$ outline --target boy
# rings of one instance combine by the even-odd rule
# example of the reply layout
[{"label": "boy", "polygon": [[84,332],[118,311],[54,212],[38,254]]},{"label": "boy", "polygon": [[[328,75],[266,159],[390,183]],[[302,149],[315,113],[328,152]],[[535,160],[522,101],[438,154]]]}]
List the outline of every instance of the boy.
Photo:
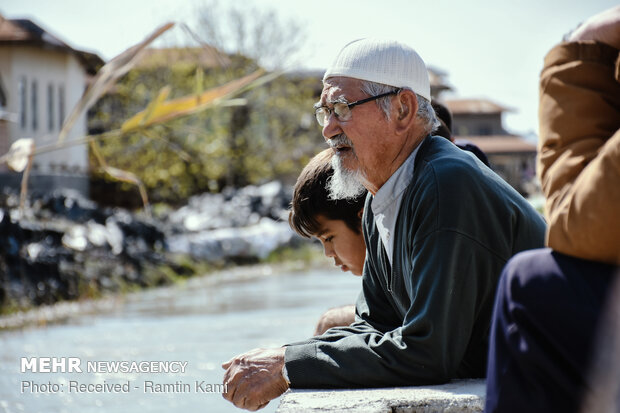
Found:
[{"label": "boy", "polygon": [[333,173],[331,162],[334,150],[326,149],[315,156],[305,167],[298,178],[295,186],[289,214],[289,223],[292,229],[300,235],[307,238],[316,237],[324,247],[324,252],[327,257],[332,257],[336,266],[340,266],[343,271],[350,271],[356,275],[361,275],[365,257],[365,245],[361,228],[361,222],[366,192],[352,200],[336,200],[330,199],[326,187]]},{"label": "boy", "polygon": [[[305,167],[298,178],[295,186],[289,214],[289,223],[292,229],[300,235],[307,238],[316,237],[323,246],[325,255],[334,259],[334,264],[341,267],[342,271],[349,271],[355,275],[361,275],[363,268],[366,252],[361,226],[361,222],[366,192],[351,200],[331,200],[328,193],[327,184],[333,173],[331,159],[334,153],[332,149],[326,149],[315,156]],[[351,324],[354,320],[355,314],[355,307],[350,305],[330,309],[322,315],[315,329],[315,335],[319,335],[332,327]]]}]

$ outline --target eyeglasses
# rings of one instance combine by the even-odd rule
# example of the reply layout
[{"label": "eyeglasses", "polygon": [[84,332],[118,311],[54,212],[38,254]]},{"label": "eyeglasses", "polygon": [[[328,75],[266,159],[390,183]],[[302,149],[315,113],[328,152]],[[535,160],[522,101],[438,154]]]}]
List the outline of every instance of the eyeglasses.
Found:
[{"label": "eyeglasses", "polygon": [[365,103],[387,96],[397,94],[402,90],[398,89],[393,91],[362,99],[351,103],[341,102],[335,102],[332,108],[325,106],[321,106],[315,107],[315,113],[316,119],[320,126],[324,126],[325,123],[329,116],[333,113],[339,121],[347,121],[351,119],[351,108],[358,105]]}]

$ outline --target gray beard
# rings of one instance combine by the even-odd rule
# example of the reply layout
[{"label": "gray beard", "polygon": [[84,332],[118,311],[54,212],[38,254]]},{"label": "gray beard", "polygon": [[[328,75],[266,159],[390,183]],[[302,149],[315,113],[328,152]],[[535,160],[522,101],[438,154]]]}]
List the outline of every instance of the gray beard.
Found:
[{"label": "gray beard", "polygon": [[330,198],[334,200],[352,200],[364,194],[366,190],[362,183],[363,179],[362,173],[358,170],[352,171],[345,168],[342,164],[341,158],[336,155],[331,158],[332,167],[334,171],[333,175],[327,181],[326,186]]}]

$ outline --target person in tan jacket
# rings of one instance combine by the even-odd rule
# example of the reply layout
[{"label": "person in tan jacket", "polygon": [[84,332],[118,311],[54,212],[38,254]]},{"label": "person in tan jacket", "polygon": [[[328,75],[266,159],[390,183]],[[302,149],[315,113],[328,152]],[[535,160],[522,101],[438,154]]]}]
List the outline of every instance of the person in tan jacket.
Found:
[{"label": "person in tan jacket", "polygon": [[[540,82],[540,102],[539,109],[540,135],[538,171],[546,199],[546,209],[548,221],[547,245],[559,252],[576,257],[620,265],[620,93],[618,49],[620,45],[620,28],[617,24],[604,24],[612,18],[610,13],[584,25],[569,38],[575,40],[555,47],[547,55]],[[595,41],[596,35],[604,41]],[[620,6],[614,9],[618,15]]]},{"label": "person in tan jacket", "polygon": [[[487,391],[485,412],[547,412],[618,411],[617,377],[611,394],[602,396],[612,403],[592,408],[592,395],[602,381],[593,382],[593,364],[601,365],[601,349],[617,358],[617,345],[598,347],[599,342],[610,343],[606,337],[618,335],[614,329],[609,330],[609,307],[619,300],[612,293],[615,279],[620,275],[620,5],[587,20],[562,43],[553,48],[546,56],[540,78],[540,99],[539,112],[540,132],[538,172],[546,198],[546,215],[548,222],[546,241],[547,248],[518,254],[506,264],[499,282],[492,323],[487,374]],[[615,368],[607,362],[607,370]]]}]

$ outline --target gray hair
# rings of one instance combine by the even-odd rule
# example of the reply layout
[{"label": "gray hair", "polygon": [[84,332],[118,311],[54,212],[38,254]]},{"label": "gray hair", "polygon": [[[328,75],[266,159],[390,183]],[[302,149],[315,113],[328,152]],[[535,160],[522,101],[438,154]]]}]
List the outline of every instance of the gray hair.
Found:
[{"label": "gray hair", "polygon": [[[430,134],[437,129],[440,125],[430,101],[416,93],[416,97],[418,102],[418,109],[416,116],[423,121],[422,125],[424,129],[425,135]],[[374,82],[361,80],[361,90],[370,96],[373,96],[398,90],[396,87]],[[390,97],[386,96],[377,100],[377,103],[384,113],[387,119],[390,119],[391,106],[392,106]]]}]

